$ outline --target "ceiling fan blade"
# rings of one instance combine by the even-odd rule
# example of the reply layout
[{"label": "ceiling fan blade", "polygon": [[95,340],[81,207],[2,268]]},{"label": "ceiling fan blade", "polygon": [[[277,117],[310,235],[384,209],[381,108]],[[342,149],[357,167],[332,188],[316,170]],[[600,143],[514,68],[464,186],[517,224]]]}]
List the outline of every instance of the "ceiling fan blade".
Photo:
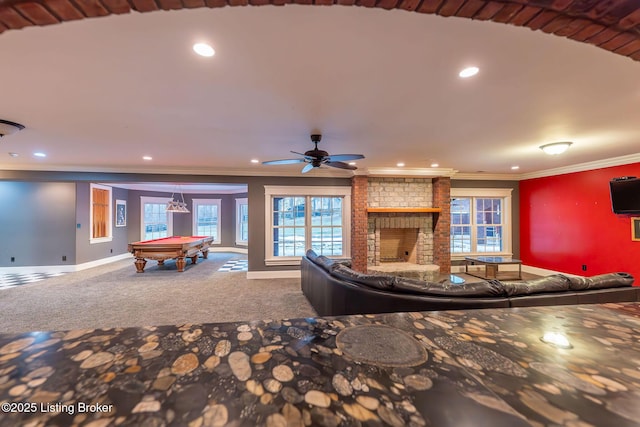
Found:
[{"label": "ceiling fan blade", "polygon": [[329,166],[342,169],[355,170],[358,168],[355,166],[350,165],[346,163],[334,161],[329,161],[324,163],[328,166]]},{"label": "ceiling fan blade", "polygon": [[312,169],[314,167],[312,163],[307,163],[309,164],[305,165],[301,172],[302,173],[306,173]]},{"label": "ceiling fan blade", "polygon": [[328,160],[331,161],[345,161],[362,159],[366,158],[363,155],[359,154],[339,154],[335,155],[332,155],[328,156]]},{"label": "ceiling fan blade", "polygon": [[267,165],[281,165],[290,164],[303,163],[306,161],[303,159],[284,159],[282,160],[278,160],[268,161],[262,162],[262,164]]}]

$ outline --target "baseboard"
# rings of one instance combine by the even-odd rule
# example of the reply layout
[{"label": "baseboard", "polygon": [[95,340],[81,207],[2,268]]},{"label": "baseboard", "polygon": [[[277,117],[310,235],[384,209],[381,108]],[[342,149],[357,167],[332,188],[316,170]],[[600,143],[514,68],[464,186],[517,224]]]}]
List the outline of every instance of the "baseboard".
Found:
[{"label": "baseboard", "polygon": [[235,253],[248,254],[248,249],[246,248],[230,247],[209,247],[209,252],[231,252]]},{"label": "baseboard", "polygon": [[272,279],[291,278],[300,279],[301,275],[300,270],[279,270],[277,271],[251,271],[247,272],[247,279]]},{"label": "baseboard", "polygon": [[67,273],[85,270],[91,268],[130,258],[133,259],[131,253],[125,253],[119,255],[88,262],[79,264],[69,265],[30,266],[10,267],[0,267],[0,274],[18,274],[41,273]]},{"label": "baseboard", "polygon": [[91,268],[103,265],[122,260],[127,259],[131,259],[133,264],[134,259],[131,253],[126,253],[114,256],[97,260],[75,265],[75,271],[80,271]]},{"label": "baseboard", "polygon": [[558,271],[550,270],[536,267],[528,266],[524,266],[523,264],[522,271],[525,272],[541,276],[546,276],[556,274],[562,274],[568,276],[572,276],[581,277],[583,276]]}]

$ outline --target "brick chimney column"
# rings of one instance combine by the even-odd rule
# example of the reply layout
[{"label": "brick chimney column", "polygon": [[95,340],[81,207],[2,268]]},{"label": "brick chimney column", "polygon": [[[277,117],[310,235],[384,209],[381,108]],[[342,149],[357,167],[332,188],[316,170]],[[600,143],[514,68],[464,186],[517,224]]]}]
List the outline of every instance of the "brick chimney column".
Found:
[{"label": "brick chimney column", "polygon": [[352,269],[364,273],[367,269],[367,223],[368,217],[367,211],[368,203],[367,199],[368,191],[368,176],[357,175],[352,177],[352,192],[351,215],[351,247]]},{"label": "brick chimney column", "polygon": [[438,207],[442,209],[440,213],[434,216],[433,257],[434,261],[440,268],[440,273],[447,274],[451,272],[450,245],[450,195],[451,181],[449,177],[439,177],[433,179],[433,206]]}]

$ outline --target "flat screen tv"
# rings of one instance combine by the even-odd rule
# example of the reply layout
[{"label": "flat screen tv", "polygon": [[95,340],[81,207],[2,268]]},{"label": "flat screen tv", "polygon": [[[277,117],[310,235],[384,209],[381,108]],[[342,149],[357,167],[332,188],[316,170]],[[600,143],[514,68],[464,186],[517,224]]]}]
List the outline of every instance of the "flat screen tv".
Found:
[{"label": "flat screen tv", "polygon": [[610,181],[610,193],[613,212],[617,214],[636,214],[640,213],[640,179],[633,177],[623,177],[619,178],[615,178]]}]

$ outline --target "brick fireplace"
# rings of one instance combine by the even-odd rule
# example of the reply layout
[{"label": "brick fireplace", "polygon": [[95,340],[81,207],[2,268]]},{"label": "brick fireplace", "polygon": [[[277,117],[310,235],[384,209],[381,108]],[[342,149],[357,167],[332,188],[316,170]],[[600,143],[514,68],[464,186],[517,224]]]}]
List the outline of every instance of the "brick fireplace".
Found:
[{"label": "brick fireplace", "polygon": [[370,270],[377,271],[387,263],[408,263],[424,267],[435,264],[439,267],[440,273],[450,273],[449,243],[450,181],[449,177],[427,178],[400,178],[355,176],[352,182],[352,263],[354,269],[363,272]]}]

